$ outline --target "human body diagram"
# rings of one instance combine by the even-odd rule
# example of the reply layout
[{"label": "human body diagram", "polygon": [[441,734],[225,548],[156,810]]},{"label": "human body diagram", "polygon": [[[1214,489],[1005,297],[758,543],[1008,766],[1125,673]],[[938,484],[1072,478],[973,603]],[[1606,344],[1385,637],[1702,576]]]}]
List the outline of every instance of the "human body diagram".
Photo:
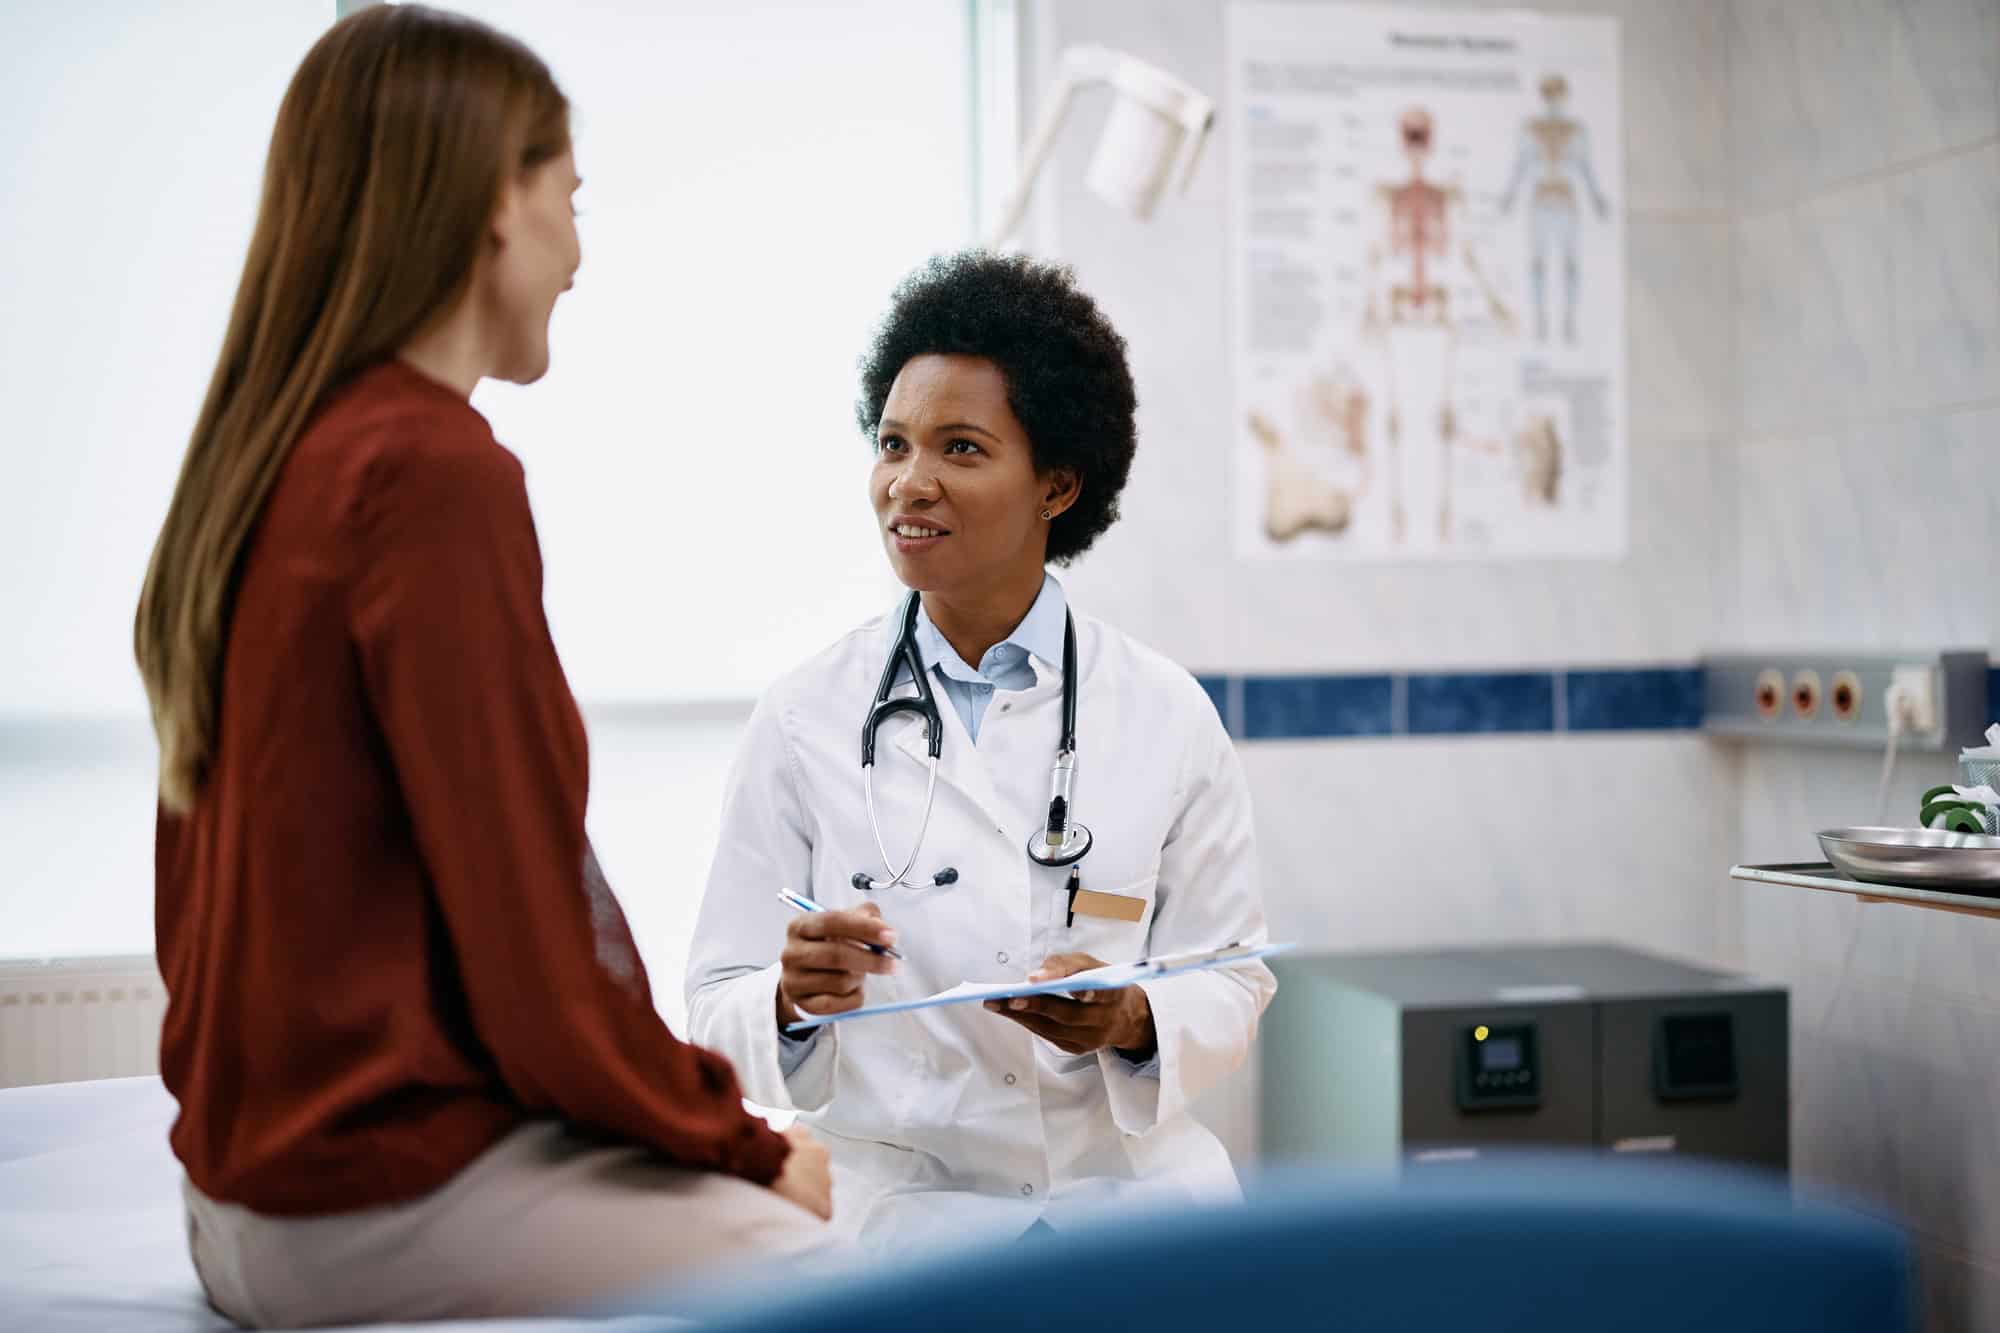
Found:
[{"label": "human body diagram", "polygon": [[[1611,220],[1619,148],[1594,144],[1583,117],[1571,112],[1569,80],[1545,63],[1539,80],[1517,81],[1491,102],[1451,89],[1412,97],[1372,91],[1323,116],[1309,150],[1264,151],[1273,179],[1302,183],[1260,195],[1314,217],[1310,228],[1257,241],[1260,263],[1276,255],[1307,278],[1271,299],[1270,310],[1286,312],[1288,299],[1312,311],[1305,338],[1250,362],[1242,421],[1259,470],[1251,503],[1264,545],[1367,557],[1413,559],[1553,551],[1594,543],[1614,519],[1601,505],[1618,436],[1604,405],[1622,393],[1622,242]],[[1616,126],[1600,97],[1587,103],[1590,124]]]},{"label": "human body diagram", "polygon": [[1568,83],[1561,74],[1550,74],[1539,85],[1546,111],[1522,125],[1514,166],[1501,198],[1501,212],[1511,215],[1524,182],[1533,174],[1530,233],[1530,261],[1537,342],[1549,341],[1547,275],[1551,261],[1561,264],[1563,288],[1562,339],[1573,346],[1578,340],[1576,318],[1580,280],[1578,248],[1580,217],[1579,191],[1587,191],[1599,220],[1609,219],[1609,204],[1593,173],[1587,128],[1566,111]]}]

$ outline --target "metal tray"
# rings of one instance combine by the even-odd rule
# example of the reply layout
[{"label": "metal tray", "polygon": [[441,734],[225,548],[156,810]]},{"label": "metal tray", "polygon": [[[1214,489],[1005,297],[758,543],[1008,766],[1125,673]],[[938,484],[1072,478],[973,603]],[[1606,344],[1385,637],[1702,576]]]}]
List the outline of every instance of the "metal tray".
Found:
[{"label": "metal tray", "polygon": [[1897,903],[1908,906],[1944,910],[2000,919],[2000,896],[1955,892],[1943,889],[1870,884],[1845,876],[1828,862],[1767,865],[1736,865],[1730,871],[1733,880],[1795,887],[1851,896],[1864,903]]},{"label": "metal tray", "polygon": [[1818,833],[1819,844],[1831,864],[1848,877],[1865,883],[1956,889],[2000,896],[2000,837],[1922,829],[1851,827],[1825,830]]}]

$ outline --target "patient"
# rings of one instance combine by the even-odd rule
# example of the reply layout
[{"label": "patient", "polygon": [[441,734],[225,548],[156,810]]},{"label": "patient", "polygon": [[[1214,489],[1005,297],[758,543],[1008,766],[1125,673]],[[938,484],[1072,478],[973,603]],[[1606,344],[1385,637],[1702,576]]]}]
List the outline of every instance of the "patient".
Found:
[{"label": "patient", "polygon": [[543,1313],[735,1258],[799,1254],[824,1243],[831,1187],[825,1150],[801,1130],[782,1136],[745,1111],[728,1061],[677,1041],[656,1015],[645,970],[586,841],[587,741],[543,618],[540,559],[520,466],[467,401],[482,378],[532,383],[548,368],[548,318],[579,265],[566,102],[541,61],[514,40],[460,17],[409,5],[370,7],[334,26],[306,56],[281,105],[237,304],[145,580],[134,637],[161,750],[156,872],[158,958],[170,993],[160,1065],[180,1108],[171,1143],[184,1166],[192,1258],[217,1309],[255,1326]]}]

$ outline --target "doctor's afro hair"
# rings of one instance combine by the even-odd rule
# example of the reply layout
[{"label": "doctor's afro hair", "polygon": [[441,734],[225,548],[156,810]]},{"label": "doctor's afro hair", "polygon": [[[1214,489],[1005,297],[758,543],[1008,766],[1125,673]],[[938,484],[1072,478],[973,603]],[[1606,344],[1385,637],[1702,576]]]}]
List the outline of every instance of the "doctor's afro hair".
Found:
[{"label": "doctor's afro hair", "polygon": [[890,307],[860,362],[861,389],[855,415],[862,432],[873,442],[893,383],[907,361],[930,354],[973,356],[995,363],[1005,380],[1009,406],[1029,437],[1037,472],[1072,468],[1082,483],[1075,504],[1052,521],[1047,553],[1050,562],[1068,565],[1119,518],[1119,495],[1126,484],[1136,449],[1136,397],[1123,339],[1092,300],[1077,287],[1071,269],[1014,255],[971,250],[934,258],[904,279],[893,293]]}]

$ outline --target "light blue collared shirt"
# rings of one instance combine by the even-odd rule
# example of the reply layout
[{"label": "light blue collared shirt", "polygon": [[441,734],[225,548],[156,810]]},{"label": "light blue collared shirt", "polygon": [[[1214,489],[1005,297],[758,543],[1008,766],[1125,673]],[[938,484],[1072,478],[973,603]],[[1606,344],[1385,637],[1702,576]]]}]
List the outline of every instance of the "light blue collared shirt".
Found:
[{"label": "light blue collared shirt", "polygon": [[1037,683],[1030,655],[1060,672],[1067,619],[1066,594],[1054,577],[1046,574],[1042,588],[1021,622],[1000,642],[986,650],[977,669],[965,663],[920,605],[914,634],[920,658],[932,670],[976,745],[980,726],[995,689],[1022,691]]}]

